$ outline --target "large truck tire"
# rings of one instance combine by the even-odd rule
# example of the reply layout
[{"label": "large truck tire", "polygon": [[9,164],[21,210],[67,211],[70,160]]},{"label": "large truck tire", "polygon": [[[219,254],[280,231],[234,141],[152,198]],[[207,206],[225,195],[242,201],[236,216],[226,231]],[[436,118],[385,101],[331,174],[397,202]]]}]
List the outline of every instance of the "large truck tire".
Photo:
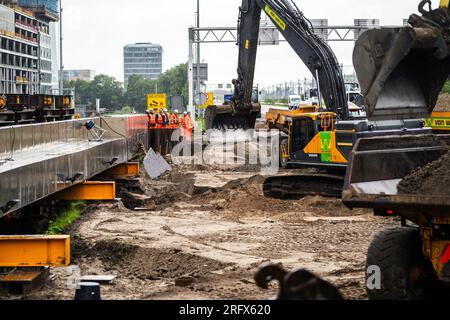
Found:
[{"label": "large truck tire", "polygon": [[[378,266],[381,271],[381,289],[366,289],[370,300],[417,300],[437,298],[443,298],[448,295],[449,288],[437,278],[436,274],[430,261],[424,257],[423,252],[421,235],[418,228],[408,227],[397,227],[385,229],[376,234],[369,248],[366,264],[366,271],[371,266]],[[366,284],[370,282],[369,277],[372,275],[366,275]]]}]

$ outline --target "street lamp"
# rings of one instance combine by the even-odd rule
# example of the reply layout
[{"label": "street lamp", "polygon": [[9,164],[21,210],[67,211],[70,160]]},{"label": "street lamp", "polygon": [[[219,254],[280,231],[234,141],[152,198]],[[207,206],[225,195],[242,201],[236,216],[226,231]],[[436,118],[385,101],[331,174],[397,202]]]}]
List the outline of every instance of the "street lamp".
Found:
[{"label": "street lamp", "polygon": [[[197,76],[196,74],[197,80],[197,95],[199,96],[201,92],[200,83],[200,42],[198,42],[197,45]],[[200,0],[197,0],[197,28],[200,28]]]},{"label": "street lamp", "polygon": [[60,58],[60,70],[59,87],[60,95],[64,95],[64,74],[63,55],[63,32],[62,15],[63,11],[62,6],[62,0],[59,0],[60,10]]}]

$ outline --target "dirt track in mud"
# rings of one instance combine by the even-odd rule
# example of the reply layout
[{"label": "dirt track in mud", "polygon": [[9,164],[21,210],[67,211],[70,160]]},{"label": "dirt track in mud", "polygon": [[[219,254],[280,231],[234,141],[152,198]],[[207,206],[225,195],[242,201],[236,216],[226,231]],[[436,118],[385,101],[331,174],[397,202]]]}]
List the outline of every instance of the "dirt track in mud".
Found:
[{"label": "dirt track in mud", "polygon": [[[286,201],[265,198],[262,191],[263,177],[257,175],[253,168],[217,168],[201,166],[176,167],[174,171],[155,181],[140,179],[139,183],[142,190],[153,202],[147,209],[129,210],[121,202],[106,204],[90,204],[81,220],[71,229],[73,264],[79,266],[83,275],[102,274],[118,275],[112,284],[102,286],[102,299],[268,299],[276,294],[278,288],[274,283],[269,290],[258,289],[252,278],[261,263],[269,261],[281,263],[287,268],[306,268],[336,285],[347,299],[365,299],[364,280],[365,255],[373,234],[383,227],[399,223],[393,220],[374,217],[370,211],[360,210],[351,211],[342,205],[341,200],[316,197],[309,197],[296,201]],[[27,299],[73,299],[74,290],[67,288],[68,268],[53,269],[54,278],[43,290],[27,297]],[[192,282],[185,287],[175,286],[175,280],[187,276]]]}]

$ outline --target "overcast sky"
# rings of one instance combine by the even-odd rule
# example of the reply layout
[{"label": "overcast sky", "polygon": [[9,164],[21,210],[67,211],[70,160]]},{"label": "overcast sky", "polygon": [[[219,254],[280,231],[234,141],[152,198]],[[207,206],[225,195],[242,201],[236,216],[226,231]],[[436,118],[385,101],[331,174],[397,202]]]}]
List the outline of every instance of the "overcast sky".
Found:
[{"label": "overcast sky", "polygon": [[[63,26],[64,30],[64,64],[66,69],[93,69],[98,73],[108,74],[123,82],[123,45],[139,42],[150,42],[162,45],[164,49],[163,70],[188,61],[188,27],[195,23],[196,0],[79,0],[62,0],[64,12]],[[310,19],[329,19],[329,25],[353,25],[353,20],[361,18],[379,18],[382,25],[401,25],[404,18],[417,11],[418,0],[295,0],[299,8]],[[265,86],[292,80],[302,79],[311,76],[287,43],[277,46],[263,46],[259,47],[255,82]],[[204,44],[202,48],[202,60],[209,63],[209,83],[228,83],[236,76],[237,56],[237,47],[233,44]],[[201,27],[236,26],[238,10],[242,0],[200,0]],[[347,66],[351,65],[353,43],[332,43],[332,47],[341,63]],[[439,0],[433,0],[434,7],[438,5]]]}]

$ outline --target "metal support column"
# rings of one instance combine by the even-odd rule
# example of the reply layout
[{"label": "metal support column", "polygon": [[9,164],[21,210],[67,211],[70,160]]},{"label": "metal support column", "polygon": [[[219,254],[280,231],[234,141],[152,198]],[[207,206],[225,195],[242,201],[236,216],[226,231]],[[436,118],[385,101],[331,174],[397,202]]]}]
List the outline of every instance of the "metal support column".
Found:
[{"label": "metal support column", "polygon": [[189,27],[189,54],[188,71],[189,93],[189,99],[188,110],[193,116],[193,120],[195,124],[195,117],[194,96],[194,72],[193,68],[194,60],[194,53],[193,55],[194,47],[194,32],[193,27]]},{"label": "metal support column", "polygon": [[[200,70],[200,65],[201,61],[200,54],[200,42],[197,42],[196,49],[196,61],[197,67],[196,74],[197,88],[196,92],[198,97],[200,96],[201,92]],[[200,28],[200,6],[199,1],[201,0],[197,0],[197,28]]]},{"label": "metal support column", "polygon": [[62,5],[62,0],[59,1],[60,9],[60,15],[59,20],[60,18],[60,74],[59,85],[60,95],[64,95],[64,73],[63,54],[63,29],[62,16],[63,12]]}]

